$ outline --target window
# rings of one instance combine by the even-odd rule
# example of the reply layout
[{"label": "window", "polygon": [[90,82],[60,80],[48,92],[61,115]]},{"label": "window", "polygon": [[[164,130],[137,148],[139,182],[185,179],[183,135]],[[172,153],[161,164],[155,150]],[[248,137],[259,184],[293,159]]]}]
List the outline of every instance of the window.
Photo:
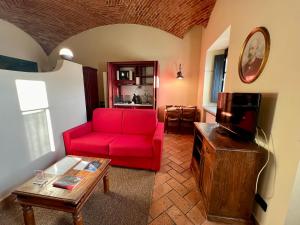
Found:
[{"label": "window", "polygon": [[217,102],[218,97],[218,93],[223,91],[224,89],[225,79],[226,75],[227,59],[227,55],[228,49],[226,49],[224,54],[216,55],[214,58],[214,65],[213,78],[211,92],[211,102]]},{"label": "window", "polygon": [[51,151],[55,151],[54,141],[51,122],[48,100],[47,96],[46,85],[44,81],[20,80],[16,80],[16,85],[20,108],[23,117],[26,136],[31,157],[34,160]]}]

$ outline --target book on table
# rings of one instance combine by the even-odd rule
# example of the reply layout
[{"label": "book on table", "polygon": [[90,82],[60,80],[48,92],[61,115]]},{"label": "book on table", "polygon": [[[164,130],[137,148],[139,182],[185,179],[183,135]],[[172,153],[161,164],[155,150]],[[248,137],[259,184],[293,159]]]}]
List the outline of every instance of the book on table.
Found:
[{"label": "book on table", "polygon": [[70,190],[74,189],[79,183],[82,179],[82,177],[74,176],[64,176],[53,183],[53,186],[56,187],[65,189]]}]

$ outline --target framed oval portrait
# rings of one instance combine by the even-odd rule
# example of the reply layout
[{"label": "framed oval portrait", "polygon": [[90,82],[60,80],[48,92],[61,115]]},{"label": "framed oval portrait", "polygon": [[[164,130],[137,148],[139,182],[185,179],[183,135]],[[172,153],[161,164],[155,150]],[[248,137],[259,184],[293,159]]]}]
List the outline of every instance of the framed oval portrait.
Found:
[{"label": "framed oval portrait", "polygon": [[249,34],[244,42],[242,51],[240,55],[239,62],[239,75],[241,80],[245,83],[251,83],[255,81],[259,76],[263,70],[269,55],[270,47],[270,36],[268,30],[264,27],[256,27]]}]

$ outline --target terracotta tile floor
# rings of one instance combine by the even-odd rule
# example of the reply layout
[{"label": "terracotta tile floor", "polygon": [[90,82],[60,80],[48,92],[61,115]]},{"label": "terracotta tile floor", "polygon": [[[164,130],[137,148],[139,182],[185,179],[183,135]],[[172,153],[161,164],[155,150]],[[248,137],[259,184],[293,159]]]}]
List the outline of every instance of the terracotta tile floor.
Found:
[{"label": "terracotta tile floor", "polygon": [[210,222],[205,219],[203,212],[203,205],[200,196],[190,169],[190,165],[192,154],[193,136],[191,135],[165,134],[162,164],[160,171],[156,173],[155,179],[155,183],[149,215],[149,225],[223,225],[220,223]]}]

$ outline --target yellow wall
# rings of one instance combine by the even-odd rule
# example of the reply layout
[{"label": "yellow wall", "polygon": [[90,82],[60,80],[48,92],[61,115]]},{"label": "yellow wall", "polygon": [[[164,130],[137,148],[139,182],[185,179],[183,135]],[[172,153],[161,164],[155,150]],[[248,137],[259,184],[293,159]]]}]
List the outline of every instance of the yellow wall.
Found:
[{"label": "yellow wall", "polygon": [[[297,0],[267,0],[263,1],[255,0],[249,1],[227,0],[218,0],[214,9],[207,27],[203,32],[201,51],[200,70],[200,85],[198,98],[201,106],[202,102],[202,90],[204,75],[205,56],[207,50],[211,45],[226,28],[231,25],[231,30],[228,57],[228,71],[225,90],[232,92],[251,92],[274,93],[278,94],[276,104],[269,107],[263,106],[264,109],[260,116],[260,122],[271,128],[271,132],[273,139],[273,148],[276,152],[275,156],[276,166],[276,177],[275,172],[274,160],[272,160],[268,168],[264,173],[260,180],[259,191],[266,200],[268,204],[268,208],[267,212],[263,212],[259,207],[255,207],[255,217],[261,225],[283,225],[286,217],[290,196],[296,172],[297,164],[300,158],[300,148],[299,125],[298,119],[300,114],[300,93],[299,89],[300,77],[298,72],[300,44],[299,45],[300,35],[299,25],[300,17],[300,2]],[[238,61],[241,48],[246,37],[251,30],[258,26],[265,26],[269,31],[271,39],[271,47],[268,61],[264,70],[258,79],[253,83],[249,84],[245,84],[239,79],[238,70]],[[271,107],[274,112],[273,123],[267,111]],[[270,146],[272,146],[272,139],[269,140]]]},{"label": "yellow wall", "polygon": [[[115,61],[158,60],[160,73],[160,85],[158,93],[158,106],[168,104],[197,105],[197,95],[201,37],[201,26],[196,26],[187,33],[183,39],[178,38],[168,33],[158,29],[141,25],[125,24],[117,24],[115,25],[102,26],[81,33],[70,38],[59,45],[50,55],[50,61],[53,67],[56,62],[59,49],[62,47],[69,47],[75,53],[74,61],[89,66],[99,69],[100,73],[107,70],[106,63],[110,61]],[[176,80],[176,74],[180,63],[183,64],[184,80]],[[99,93],[100,99],[104,98],[102,93]],[[102,83],[98,76],[100,87]]]}]

